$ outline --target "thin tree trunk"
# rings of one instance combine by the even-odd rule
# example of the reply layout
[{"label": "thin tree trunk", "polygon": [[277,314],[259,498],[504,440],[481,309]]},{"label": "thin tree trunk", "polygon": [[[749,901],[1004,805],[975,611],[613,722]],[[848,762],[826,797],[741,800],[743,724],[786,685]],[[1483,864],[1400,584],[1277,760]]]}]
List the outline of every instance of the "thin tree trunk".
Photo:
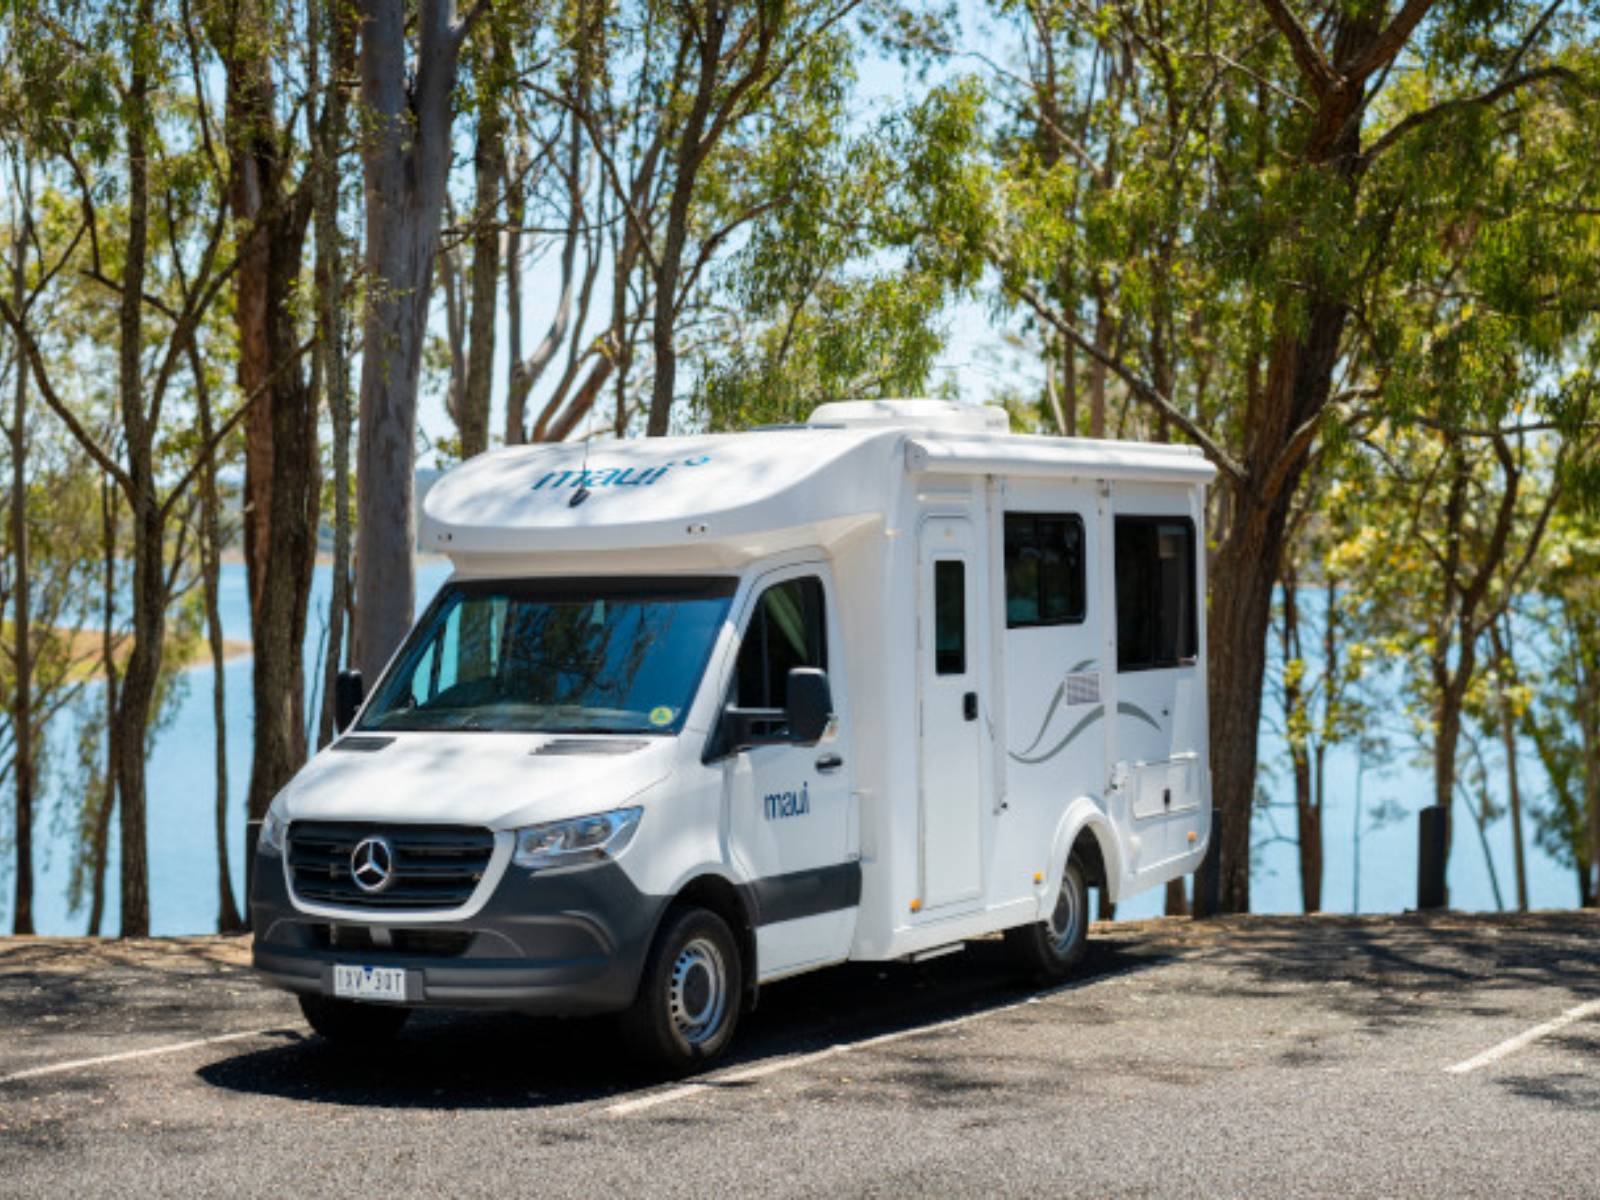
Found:
[{"label": "thin tree trunk", "polygon": [[451,152],[451,99],[462,31],[453,23],[451,0],[419,0],[415,81],[408,86],[411,60],[405,34],[407,6],[400,0],[360,0],[363,155],[366,200],[366,291],[357,458],[356,603],[353,656],[368,679],[375,679],[410,627],[415,603],[414,443],[418,386],[432,274]]},{"label": "thin tree trunk", "polygon": [[[223,933],[239,932],[244,926],[232,891],[228,841],[229,777],[227,760],[225,650],[218,595],[222,550],[220,503],[216,481],[215,452],[203,461],[199,476],[201,529],[199,541],[203,597],[213,677],[212,698],[214,732],[214,823],[218,884],[218,930]],[[209,391],[199,351],[192,341],[188,353],[195,386],[200,439],[204,445],[210,446],[215,432]]]},{"label": "thin tree trunk", "polygon": [[[15,863],[13,933],[33,934],[33,855],[34,795],[36,774],[32,690],[33,678],[28,523],[27,452],[28,372],[19,346],[15,364],[15,385],[9,439],[12,462],[10,505],[14,605],[12,639],[14,682],[11,710],[14,743],[12,772],[15,780]],[[12,287],[14,307],[21,314],[26,301],[26,212],[19,211],[13,237]],[[23,181],[19,205],[26,206],[31,200],[29,182]]]},{"label": "thin tree trunk", "polygon": [[115,717],[118,710],[119,672],[115,656],[117,537],[117,492],[113,482],[106,480],[101,487],[102,542],[102,612],[101,667],[104,678],[106,725],[106,761],[102,796],[93,827],[91,854],[92,897],[88,928],[88,936],[99,936],[102,929],[105,903],[110,825],[117,806],[119,743],[115,730]]},{"label": "thin tree trunk", "polygon": [[1312,788],[1312,773],[1306,733],[1305,691],[1303,681],[1303,650],[1299,627],[1298,582],[1293,561],[1285,561],[1282,586],[1284,617],[1281,647],[1284,670],[1284,719],[1294,778],[1297,840],[1303,911],[1310,914],[1321,910],[1321,828]]},{"label": "thin tree trunk", "polygon": [[1491,644],[1498,668],[1497,704],[1499,711],[1500,734],[1506,761],[1509,813],[1511,819],[1516,896],[1518,911],[1527,911],[1529,906],[1522,821],[1522,807],[1515,726],[1507,684],[1514,670],[1507,637],[1503,635],[1500,622],[1496,621],[1490,627]]},{"label": "thin tree trunk", "polygon": [[344,263],[338,223],[339,189],[338,151],[348,123],[345,94],[337,79],[352,59],[353,39],[341,0],[311,0],[318,9],[325,2],[329,54],[322,127],[315,143],[314,184],[318,342],[316,354],[330,418],[332,444],[334,521],[330,597],[322,705],[318,725],[318,746],[326,745],[332,738],[336,679],[344,661],[350,601],[350,469],[351,411],[344,311]]},{"label": "thin tree trunk", "polygon": [[517,382],[522,356],[523,308],[522,302],[521,253],[522,226],[526,218],[526,204],[523,177],[526,161],[526,151],[519,133],[509,162],[503,158],[506,198],[505,275],[506,279],[508,351],[507,400],[504,440],[507,446],[526,442],[526,390],[518,394]]},{"label": "thin tree trunk", "polygon": [[118,392],[131,487],[133,641],[111,737],[118,742],[117,778],[121,810],[121,937],[144,936],[149,932],[149,906],[144,749],[160,668],[165,625],[162,524],[153,455],[154,433],[146,413],[142,374],[142,312],[148,236],[148,131],[153,0],[140,0],[132,32],[130,83],[124,103],[127,146],[126,240],[119,306]]},{"label": "thin tree trunk", "polygon": [[500,232],[499,212],[501,184],[505,168],[505,120],[502,98],[495,83],[508,69],[509,48],[502,45],[502,37],[481,37],[480,41],[493,43],[477,56],[478,114],[474,154],[475,202],[473,218],[467,370],[458,426],[463,461],[487,450],[495,348]]}]

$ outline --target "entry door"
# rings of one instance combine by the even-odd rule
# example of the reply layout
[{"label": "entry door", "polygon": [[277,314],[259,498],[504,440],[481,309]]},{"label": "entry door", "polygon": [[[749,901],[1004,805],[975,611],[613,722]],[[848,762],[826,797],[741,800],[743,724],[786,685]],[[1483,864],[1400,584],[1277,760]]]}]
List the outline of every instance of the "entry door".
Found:
[{"label": "entry door", "polygon": [[966,518],[930,517],[922,524],[919,557],[919,624],[921,895],[924,910],[973,899],[981,893],[981,742],[986,698],[981,695],[979,645],[981,581],[972,526]]},{"label": "entry door", "polygon": [[742,634],[728,699],[742,707],[783,709],[787,701],[787,673],[797,666],[828,670],[837,721],[816,745],[784,743],[753,747],[724,758],[727,816],[732,853],[745,875],[755,902],[759,959],[762,978],[805,965],[844,958],[853,935],[860,890],[860,864],[850,840],[850,744],[846,688],[827,572],[819,565],[778,572],[762,578],[742,619]]}]

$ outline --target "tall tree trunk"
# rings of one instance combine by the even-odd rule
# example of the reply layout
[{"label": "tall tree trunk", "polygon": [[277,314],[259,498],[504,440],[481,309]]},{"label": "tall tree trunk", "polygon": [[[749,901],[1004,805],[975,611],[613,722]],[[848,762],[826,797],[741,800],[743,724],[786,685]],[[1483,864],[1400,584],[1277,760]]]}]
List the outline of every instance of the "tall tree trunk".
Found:
[{"label": "tall tree trunk", "polygon": [[[215,792],[213,809],[218,885],[218,930],[223,933],[239,932],[243,927],[231,884],[227,814],[230,796],[227,747],[225,648],[218,596],[222,551],[220,501],[216,481],[215,458],[220,446],[202,462],[199,479],[201,528],[199,541],[203,598],[213,676],[212,690]],[[194,377],[200,438],[203,445],[213,446],[214,428],[209,389],[198,349],[191,340],[189,349],[190,367]]]},{"label": "tall tree trunk", "polygon": [[497,81],[509,71],[509,47],[502,46],[503,37],[479,37],[481,42],[493,43],[477,56],[476,67],[479,100],[474,155],[475,201],[473,220],[467,369],[458,425],[463,461],[487,450],[495,349],[500,231],[500,191],[505,171],[505,112]]},{"label": "tall tree trunk", "polygon": [[515,140],[509,162],[504,159],[506,220],[505,261],[508,349],[507,399],[504,439],[506,445],[517,445],[526,442],[526,411],[527,389],[518,390],[517,383],[522,356],[523,309],[522,304],[521,247],[522,227],[526,217],[526,203],[523,176],[526,155],[520,133]]},{"label": "tall tree trunk", "polygon": [[418,385],[432,273],[451,151],[451,102],[462,30],[453,20],[451,0],[419,0],[415,81],[408,87],[410,57],[405,35],[407,5],[400,0],[360,0],[363,158],[366,205],[366,289],[357,460],[357,508],[355,660],[369,680],[375,679],[410,627],[415,601],[414,445]]},{"label": "tall tree trunk", "polygon": [[[12,640],[14,683],[11,707],[14,743],[12,772],[15,783],[15,869],[13,913],[13,933],[34,934],[33,906],[33,835],[36,770],[32,692],[33,672],[29,567],[27,461],[28,374],[20,348],[15,357],[15,385],[9,439],[12,462],[10,512],[14,602]],[[14,306],[20,314],[26,302],[26,212],[19,210],[13,237],[12,285]],[[29,186],[24,181],[18,203],[24,211],[31,200]]]},{"label": "tall tree trunk", "polygon": [[154,464],[154,434],[146,411],[142,374],[142,313],[148,237],[148,130],[153,0],[141,0],[132,31],[130,81],[124,105],[128,174],[125,260],[119,304],[118,395],[131,485],[129,498],[133,544],[133,641],[111,737],[118,742],[117,776],[121,810],[121,936],[146,936],[149,931],[149,907],[144,748],[161,664],[165,623],[162,521]]},{"label": "tall tree trunk", "polygon": [[315,367],[326,395],[331,427],[334,518],[328,640],[324,668],[323,700],[318,727],[318,746],[325,745],[332,739],[337,676],[344,663],[350,604],[350,464],[351,414],[344,306],[344,260],[338,225],[339,189],[339,148],[348,124],[345,93],[338,79],[353,59],[354,38],[341,0],[313,0],[313,12],[326,11],[329,68],[327,75],[322,123],[314,145],[315,276],[319,333]]},{"label": "tall tree trunk", "polygon": [[296,304],[305,232],[310,210],[308,189],[289,194],[282,150],[285,140],[277,118],[268,12],[261,0],[242,0],[227,31],[213,32],[227,71],[227,136],[232,164],[230,200],[242,247],[235,279],[239,350],[238,375],[242,393],[254,401],[246,420],[245,547],[251,609],[253,745],[248,811],[257,819],[306,758],[303,659],[310,588],[314,569],[320,489],[316,400],[300,366]]},{"label": "tall tree trunk", "polygon": [[647,435],[654,438],[668,434],[676,389],[676,327],[681,269],[688,237],[690,209],[705,150],[702,144],[715,95],[730,10],[710,5],[698,35],[699,72],[694,96],[679,136],[674,157],[674,172],[662,248],[654,272],[654,309],[652,325],[653,368],[652,395],[647,421]]}]

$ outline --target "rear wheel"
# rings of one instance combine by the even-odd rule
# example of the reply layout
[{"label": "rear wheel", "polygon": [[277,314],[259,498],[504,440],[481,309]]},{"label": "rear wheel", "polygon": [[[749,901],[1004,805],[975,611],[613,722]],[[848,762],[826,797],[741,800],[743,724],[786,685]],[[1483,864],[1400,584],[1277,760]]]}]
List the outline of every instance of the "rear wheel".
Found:
[{"label": "rear wheel", "polygon": [[358,1047],[379,1045],[392,1039],[405,1024],[411,1014],[409,1008],[339,999],[318,995],[300,994],[299,1001],[303,1015],[314,1031],[330,1041],[341,1045]]},{"label": "rear wheel", "polygon": [[653,1067],[675,1073],[694,1070],[719,1056],[733,1036],[743,992],[742,965],[734,936],[724,920],[706,908],[687,908],[670,915],[649,954],[636,1002],[621,1015],[621,1031],[631,1051]]},{"label": "rear wheel", "polygon": [[1043,980],[1053,982],[1066,978],[1083,956],[1086,948],[1088,917],[1088,891],[1083,870],[1077,858],[1068,861],[1052,912],[1046,920],[1007,931],[1005,938],[1008,947],[1019,964]]}]

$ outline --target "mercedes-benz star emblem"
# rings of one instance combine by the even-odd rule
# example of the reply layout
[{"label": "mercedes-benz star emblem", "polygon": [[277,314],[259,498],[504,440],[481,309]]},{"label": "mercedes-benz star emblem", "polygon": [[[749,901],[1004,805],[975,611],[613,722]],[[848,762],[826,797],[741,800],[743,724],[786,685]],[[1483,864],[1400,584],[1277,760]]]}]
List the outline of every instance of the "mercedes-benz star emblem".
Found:
[{"label": "mercedes-benz star emblem", "polygon": [[382,836],[371,836],[360,841],[352,851],[350,861],[351,875],[358,888],[369,894],[382,892],[393,880],[394,852],[388,841]]}]

